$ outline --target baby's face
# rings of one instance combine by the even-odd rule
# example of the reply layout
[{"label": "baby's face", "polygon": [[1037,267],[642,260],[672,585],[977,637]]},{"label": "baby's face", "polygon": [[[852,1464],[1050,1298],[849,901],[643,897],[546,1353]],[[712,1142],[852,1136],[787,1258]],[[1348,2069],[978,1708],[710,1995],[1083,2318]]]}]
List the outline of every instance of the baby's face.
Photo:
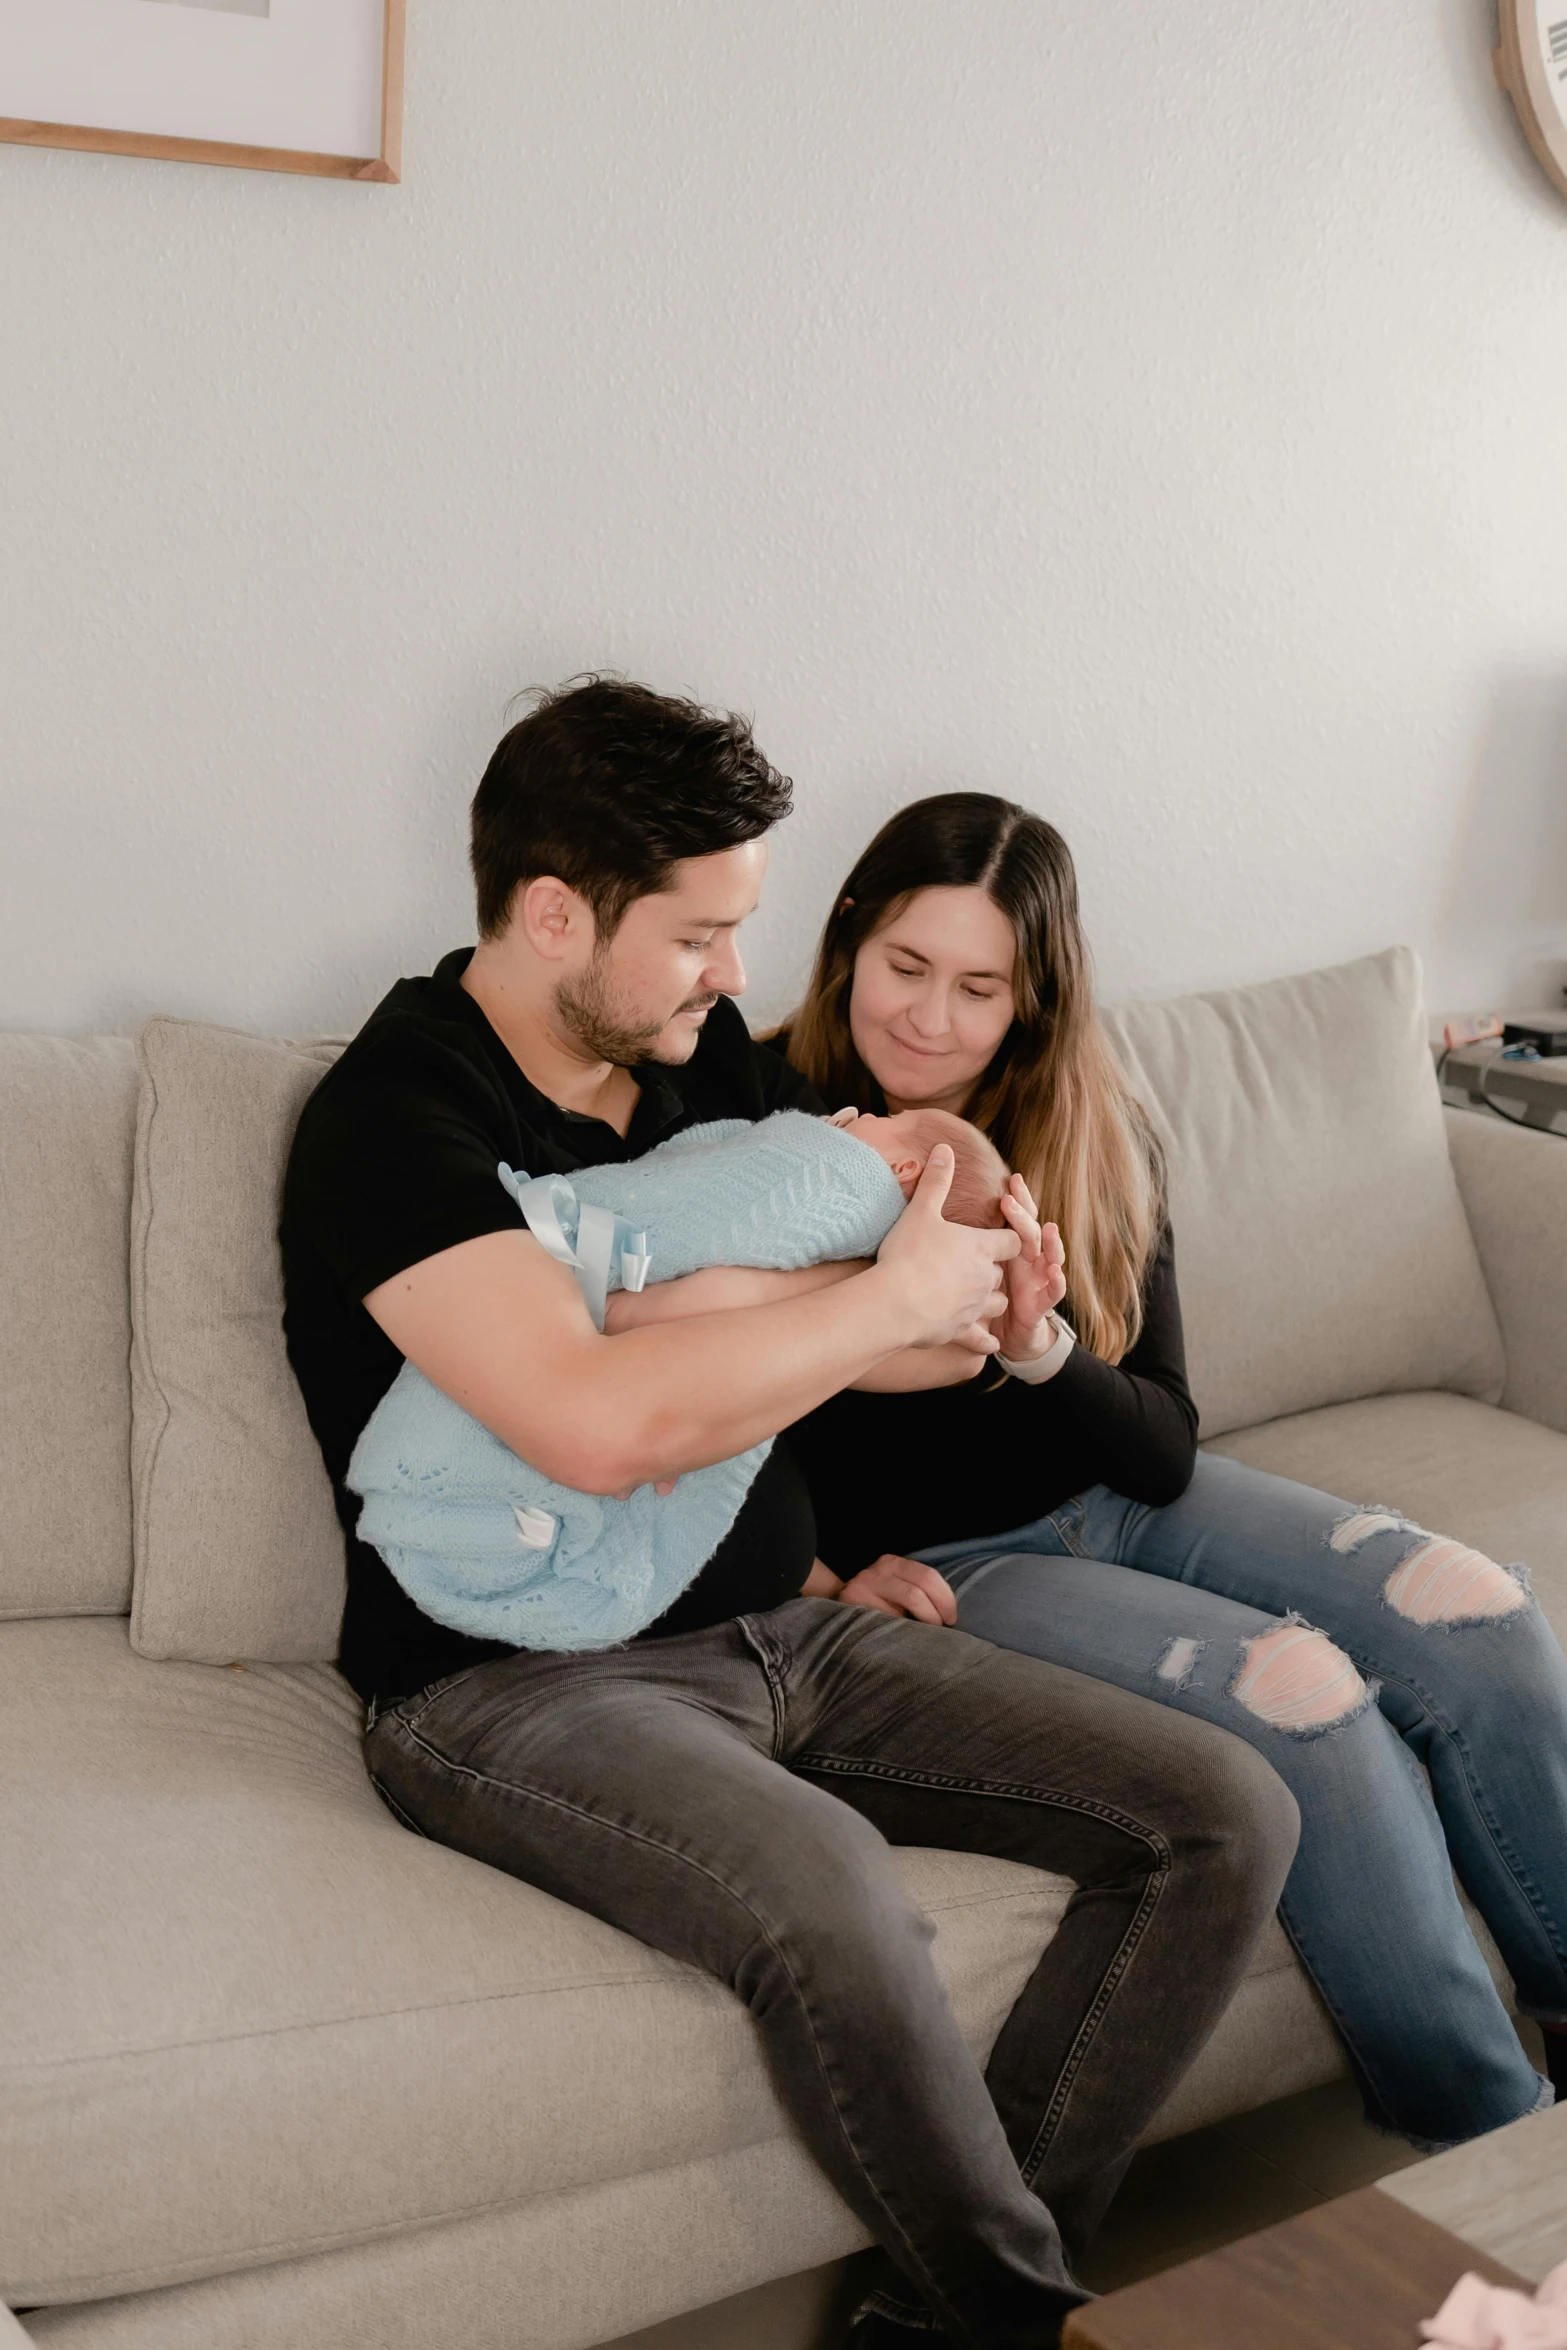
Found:
[{"label": "baby's face", "polygon": [[925,1154],[917,1147],[909,1133],[913,1118],[909,1112],[884,1116],[840,1112],[833,1122],[876,1151],[892,1171],[906,1197],[911,1195],[924,1168]]}]

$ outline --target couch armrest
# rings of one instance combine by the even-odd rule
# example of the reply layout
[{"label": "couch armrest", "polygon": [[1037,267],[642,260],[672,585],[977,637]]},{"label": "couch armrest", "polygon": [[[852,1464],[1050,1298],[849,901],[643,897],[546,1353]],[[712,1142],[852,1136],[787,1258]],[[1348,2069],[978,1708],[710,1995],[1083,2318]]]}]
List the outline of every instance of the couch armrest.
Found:
[{"label": "couch armrest", "polygon": [[1567,1138],[1535,1129],[1511,1127],[1495,1114],[1447,1109],[1449,1147],[1463,1203],[1502,1333],[1506,1359],[1503,1408],[1567,1433]]}]

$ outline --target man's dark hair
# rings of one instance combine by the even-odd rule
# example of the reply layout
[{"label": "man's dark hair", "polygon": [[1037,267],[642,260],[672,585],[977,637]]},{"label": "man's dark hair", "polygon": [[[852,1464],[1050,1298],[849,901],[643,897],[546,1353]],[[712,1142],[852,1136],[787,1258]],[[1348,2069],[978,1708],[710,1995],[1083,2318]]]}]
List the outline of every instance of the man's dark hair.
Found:
[{"label": "man's dark hair", "polygon": [[591,904],[599,939],[611,937],[632,901],[668,888],[676,864],[758,839],[790,811],[793,785],[760,754],[747,721],[617,678],[594,675],[540,694],[532,710],[501,738],[472,803],[471,850],[480,937],[490,940],[505,928],[517,886],[543,875],[556,875]]}]

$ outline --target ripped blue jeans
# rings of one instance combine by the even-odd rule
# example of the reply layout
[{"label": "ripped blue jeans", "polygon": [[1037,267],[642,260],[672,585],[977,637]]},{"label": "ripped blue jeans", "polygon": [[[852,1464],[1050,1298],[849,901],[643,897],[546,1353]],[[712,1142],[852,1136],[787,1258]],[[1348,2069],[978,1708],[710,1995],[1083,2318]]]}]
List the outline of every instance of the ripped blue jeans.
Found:
[{"label": "ripped blue jeans", "polygon": [[1520,1574],[1385,1510],[1354,1506],[1217,1455],[1201,1455],[1188,1493],[1170,1507],[1144,1507],[1097,1485],[1030,1527],[918,1553],[953,1585],[963,1630],[1160,1701],[1239,1735],[1265,1755],[1298,1801],[1301,1840],[1280,1908],[1287,1931],[1342,2034],[1374,2122],[1427,2148],[1451,2144],[1515,2120],[1551,2099],[1514,2031],[1454,1892],[1454,1869],[1490,1928],[1515,1982],[1520,2009],[1543,2020],[1567,2021],[1567,1661]]}]

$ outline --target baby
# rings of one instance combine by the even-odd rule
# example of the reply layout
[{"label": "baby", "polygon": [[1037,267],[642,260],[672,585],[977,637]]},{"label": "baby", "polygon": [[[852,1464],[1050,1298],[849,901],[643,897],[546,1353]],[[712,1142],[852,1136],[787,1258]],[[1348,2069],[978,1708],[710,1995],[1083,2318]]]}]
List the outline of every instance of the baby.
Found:
[{"label": "baby", "polygon": [[[346,1481],[364,1501],[358,1528],[424,1613],[461,1631],[517,1646],[559,1650],[603,1648],[626,1641],[666,1612],[727,1534],[771,1443],[683,1476],[666,1496],[645,1485],[623,1499],[584,1495],[543,1477],[406,1362],[357,1442]],[[940,1142],[953,1147],[955,1167],[943,1214],[974,1226],[999,1227],[1007,1167],[980,1131],[947,1112],[921,1108],[883,1117],[844,1112],[832,1121],[784,1110],[756,1124],[728,1120],[691,1129],[636,1160],[531,1180],[502,1165],[498,1173],[536,1239],[575,1273],[599,1329],[609,1292],[721,1265],[782,1270],[875,1255]]]},{"label": "baby", "polygon": [[935,1147],[944,1142],[954,1151],[954,1173],[942,1213],[946,1219],[979,1228],[998,1228],[1006,1222],[999,1204],[1010,1174],[998,1151],[978,1128],[952,1113],[932,1108],[916,1109],[884,1116],[840,1110],[831,1123],[871,1146],[890,1168],[906,1201],[912,1194]]}]

